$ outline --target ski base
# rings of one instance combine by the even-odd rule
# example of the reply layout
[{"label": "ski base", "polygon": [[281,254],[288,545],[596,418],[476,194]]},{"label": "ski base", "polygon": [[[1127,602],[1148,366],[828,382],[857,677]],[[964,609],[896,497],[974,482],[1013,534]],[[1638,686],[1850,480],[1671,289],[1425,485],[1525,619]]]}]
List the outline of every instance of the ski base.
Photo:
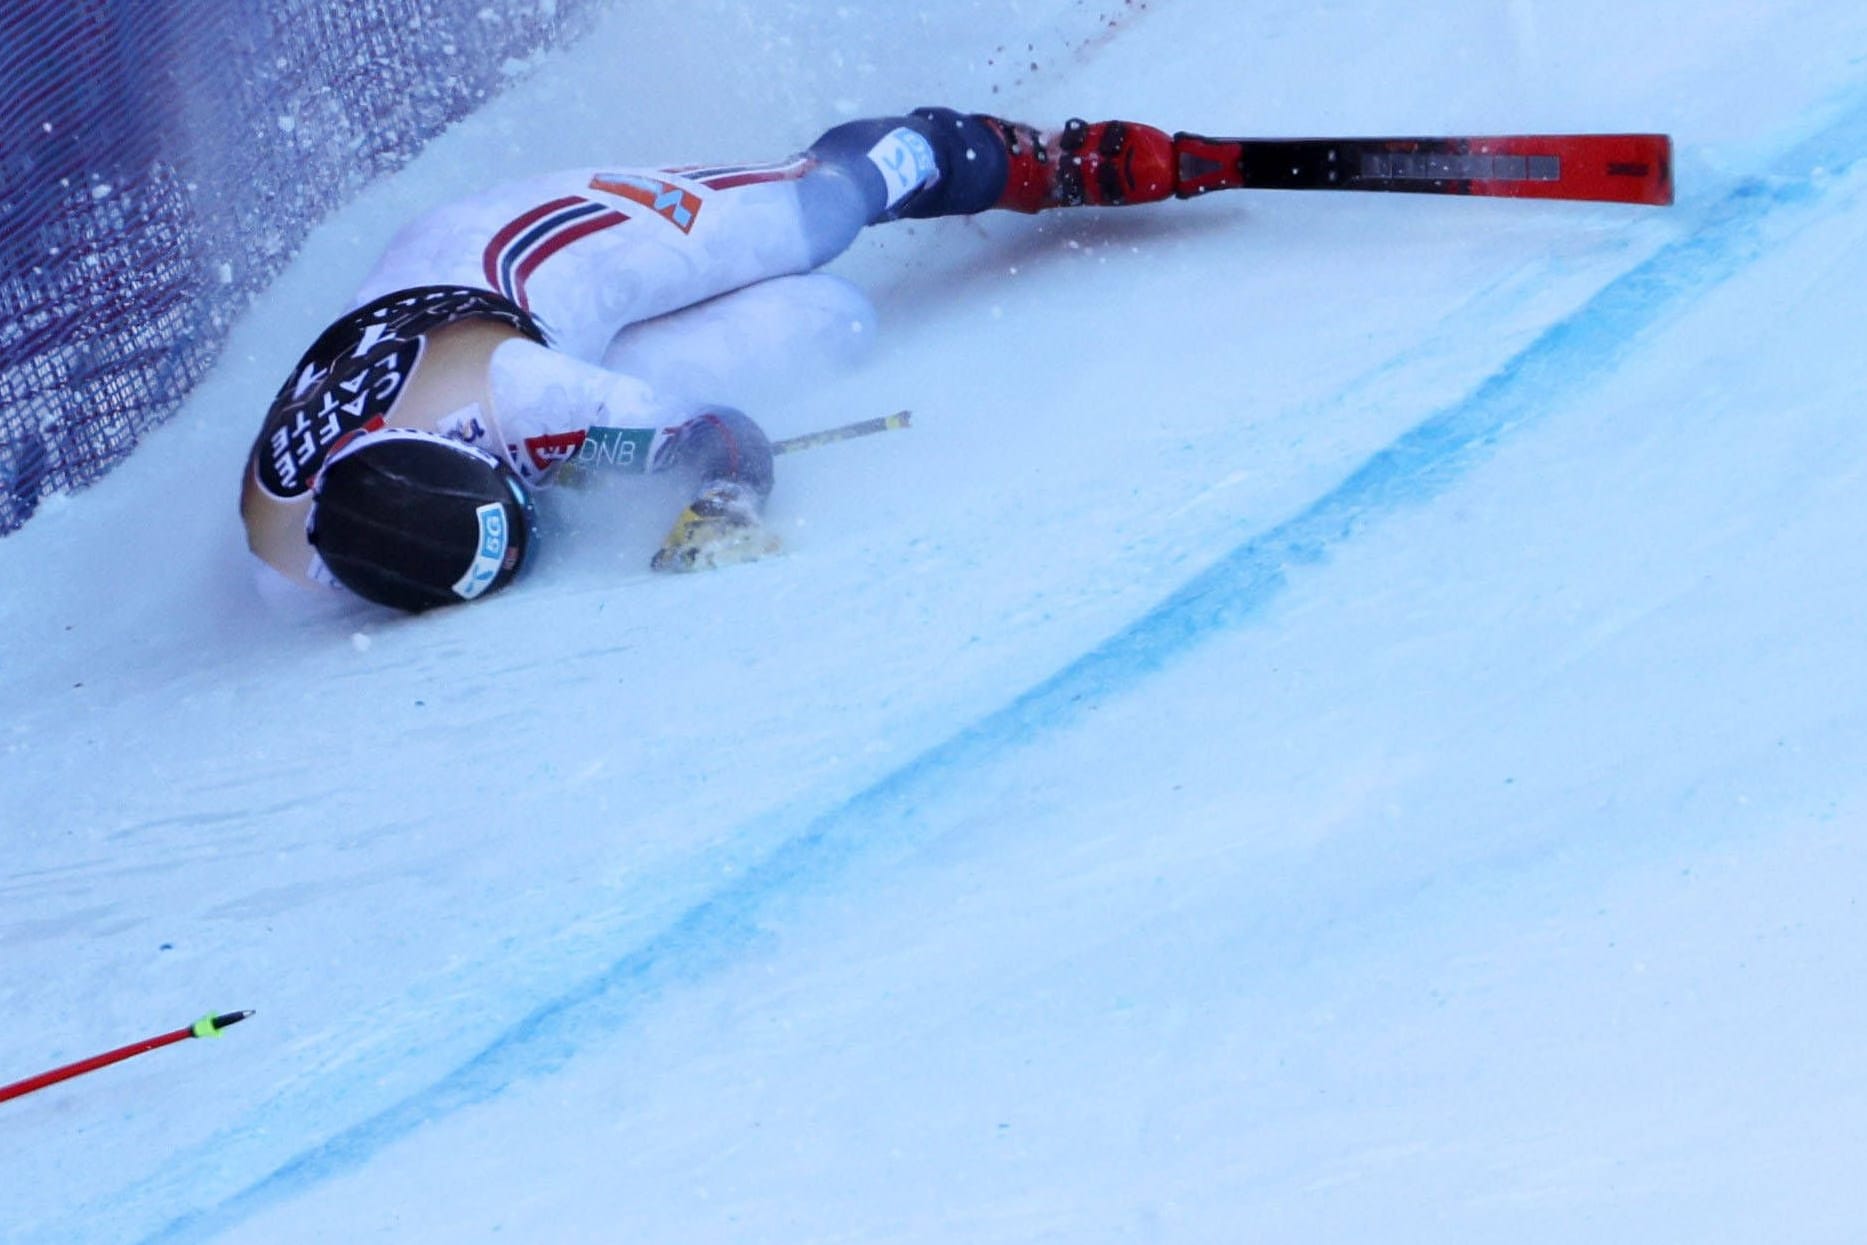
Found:
[{"label": "ski base", "polygon": [[1673,203],[1671,138],[1661,134],[1608,134],[1423,138],[1232,139],[1179,133],[1173,140],[1179,165],[1177,195],[1184,199],[1224,189],[1342,190],[1607,202],[1660,206]]}]

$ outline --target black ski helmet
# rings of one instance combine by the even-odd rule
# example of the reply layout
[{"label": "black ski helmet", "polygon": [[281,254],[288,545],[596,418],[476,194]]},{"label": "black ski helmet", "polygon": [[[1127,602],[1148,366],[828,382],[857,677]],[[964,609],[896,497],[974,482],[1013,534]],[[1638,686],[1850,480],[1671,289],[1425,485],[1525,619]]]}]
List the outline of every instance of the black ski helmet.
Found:
[{"label": "black ski helmet", "polygon": [[365,433],[339,445],[317,476],[305,533],[322,561],[339,582],[365,599],[410,612],[478,598],[505,587],[519,574],[535,535],[535,513],[528,490],[509,467],[485,451],[433,433],[402,427]]}]

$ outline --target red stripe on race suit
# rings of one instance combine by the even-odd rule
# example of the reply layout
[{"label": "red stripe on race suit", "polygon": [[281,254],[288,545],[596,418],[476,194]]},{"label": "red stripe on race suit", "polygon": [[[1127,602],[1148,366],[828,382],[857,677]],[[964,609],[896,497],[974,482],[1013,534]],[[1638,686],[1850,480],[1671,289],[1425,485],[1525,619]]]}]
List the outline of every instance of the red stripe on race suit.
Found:
[{"label": "red stripe on race suit", "polygon": [[552,234],[534,246],[518,264],[515,270],[510,295],[521,307],[530,310],[526,286],[528,279],[545,261],[566,247],[597,232],[627,222],[629,218],[612,211],[591,217],[571,227]]},{"label": "red stripe on race suit", "polygon": [[500,257],[507,246],[523,232],[553,213],[586,201],[576,196],[569,196],[537,206],[502,227],[489,242],[483,253],[483,271],[490,289],[503,290],[500,271]]}]

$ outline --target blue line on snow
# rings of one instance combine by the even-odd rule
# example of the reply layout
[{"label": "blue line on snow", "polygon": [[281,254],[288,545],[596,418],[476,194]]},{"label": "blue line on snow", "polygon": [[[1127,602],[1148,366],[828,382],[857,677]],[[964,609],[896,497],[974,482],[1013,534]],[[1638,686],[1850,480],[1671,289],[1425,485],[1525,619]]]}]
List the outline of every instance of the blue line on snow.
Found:
[{"label": "blue line on snow", "polygon": [[463,1107],[487,1101],[520,1079],[561,1068],[589,1035],[617,1030],[671,985],[698,980],[732,962],[755,939],[760,914],[773,900],[828,877],[859,852],[903,840],[877,831],[882,821],[903,821],[953,788],[955,771],[986,767],[1032,737],[1070,725],[1092,704],[1134,687],[1208,639],[1257,617],[1287,586],[1290,567],[1317,563],[1379,518],[1437,497],[1482,462],[1507,435],[1610,374],[1658,321],[1746,267],[1767,249],[1766,226],[1777,211],[1818,197],[1805,171],[1850,167],[1867,139],[1867,103],[1862,103],[1787,155],[1784,181],[1744,183],[1715,206],[1697,232],[1663,247],[1544,333],[1464,399],[1433,415],[1372,456],[1339,486],[1287,521],[1239,545],[1125,629],[1039,684],[809,823],[765,860],[683,915],[671,928],[512,1026],[478,1054],[436,1082],[307,1150],[222,1202],[173,1221],[147,1239],[163,1242],[206,1240],[271,1205],[362,1166],[396,1141]]}]

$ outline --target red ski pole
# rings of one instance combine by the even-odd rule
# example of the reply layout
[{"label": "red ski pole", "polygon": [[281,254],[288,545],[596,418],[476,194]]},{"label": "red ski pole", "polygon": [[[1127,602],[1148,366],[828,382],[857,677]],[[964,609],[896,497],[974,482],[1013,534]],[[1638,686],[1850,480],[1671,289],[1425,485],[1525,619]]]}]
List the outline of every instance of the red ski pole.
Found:
[{"label": "red ski pole", "polygon": [[189,1026],[112,1050],[0,1087],[0,1102],[4,1102],[155,1049],[192,1038],[218,1037],[224,1029],[253,1015],[251,1009],[218,1015],[208,1014]]}]

